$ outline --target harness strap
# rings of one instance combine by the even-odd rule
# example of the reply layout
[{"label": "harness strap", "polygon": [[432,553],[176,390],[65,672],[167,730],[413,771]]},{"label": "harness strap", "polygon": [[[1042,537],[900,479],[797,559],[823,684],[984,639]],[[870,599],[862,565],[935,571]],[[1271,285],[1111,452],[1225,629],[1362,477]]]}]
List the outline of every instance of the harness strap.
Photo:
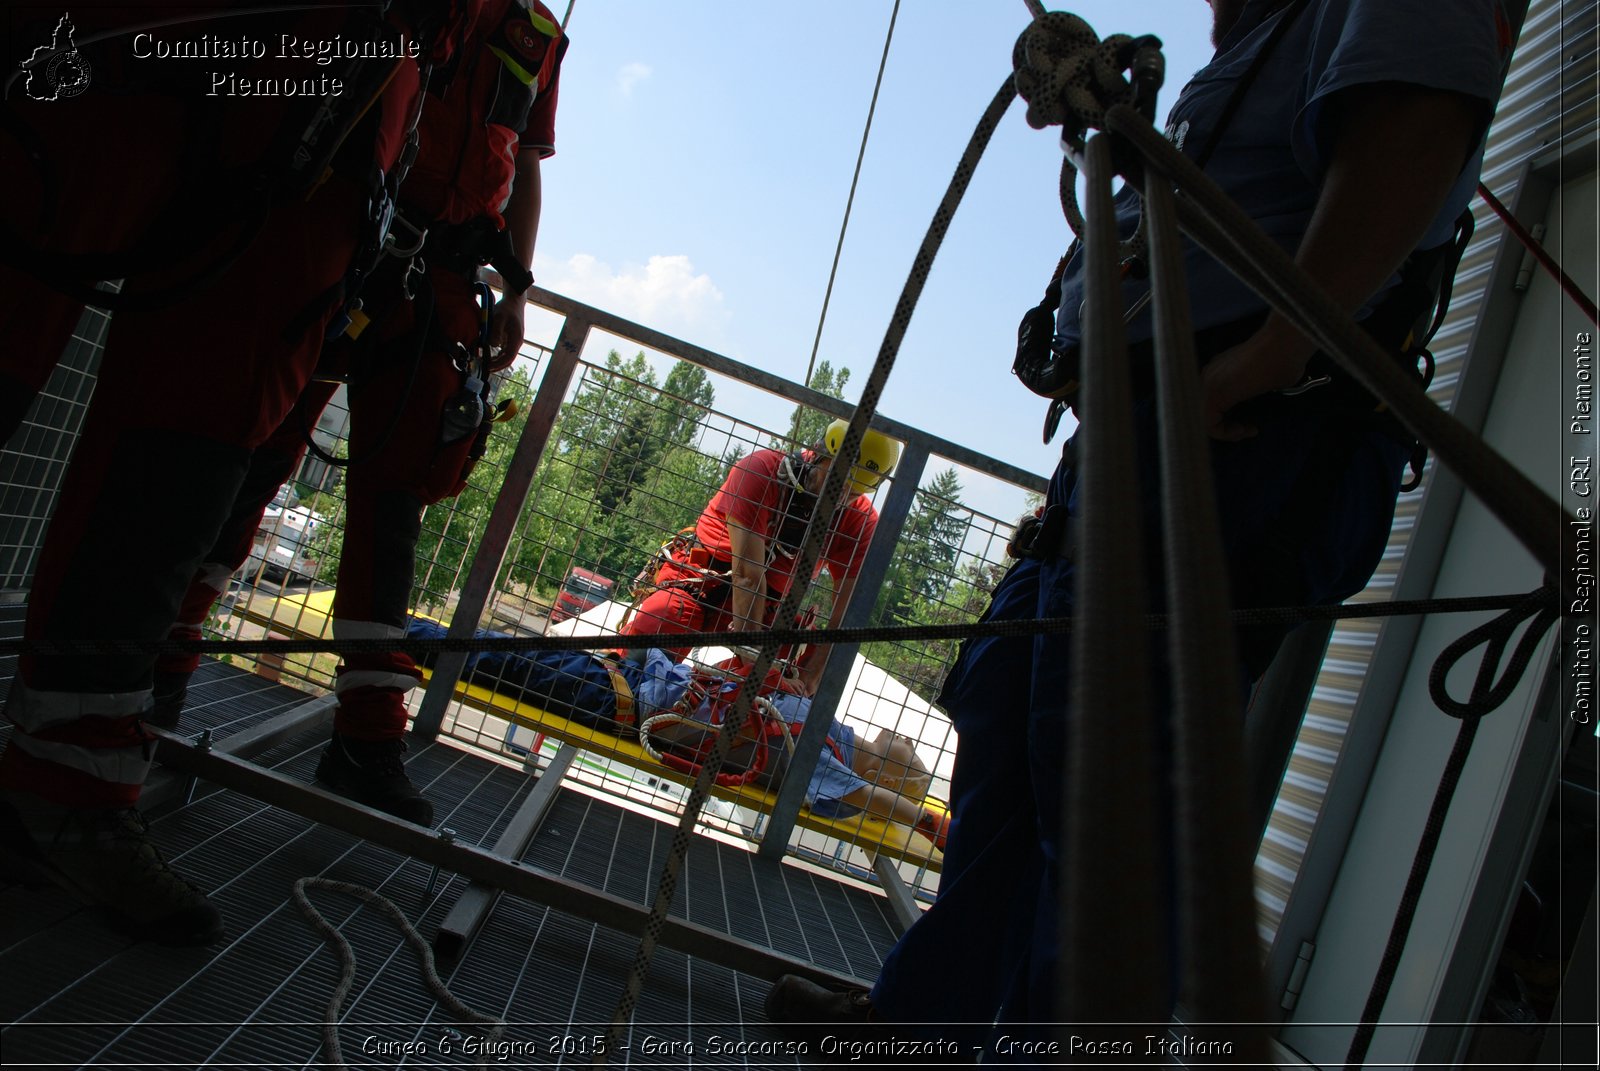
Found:
[{"label": "harness strap", "polygon": [[614,719],[617,724],[623,726],[635,725],[636,719],[636,701],[631,687],[615,661],[611,658],[601,656],[598,660],[609,676],[615,695],[616,706]]}]

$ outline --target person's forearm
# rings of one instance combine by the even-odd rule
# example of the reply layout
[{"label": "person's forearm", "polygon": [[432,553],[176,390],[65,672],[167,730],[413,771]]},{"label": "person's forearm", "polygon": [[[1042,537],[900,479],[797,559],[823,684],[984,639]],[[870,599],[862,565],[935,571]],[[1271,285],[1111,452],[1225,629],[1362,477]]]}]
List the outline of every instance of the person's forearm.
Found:
[{"label": "person's forearm", "polygon": [[766,541],[760,536],[730,519],[727,523],[730,543],[730,577],[731,591],[729,605],[732,631],[756,630],[763,626],[765,610],[766,567]]},{"label": "person's forearm", "polygon": [[504,215],[515,258],[525,268],[531,272],[534,252],[542,207],[542,180],[538,149],[523,149],[518,154],[516,176]]},{"label": "person's forearm", "polygon": [[[1328,105],[1338,107],[1333,150],[1317,205],[1296,255],[1296,263],[1347,311],[1353,313],[1385,282],[1416,247],[1443,204],[1474,143],[1484,111],[1484,103],[1456,93],[1404,85],[1384,84],[1347,90]],[[1315,347],[1274,312],[1265,329],[1301,341],[1307,354]]]},{"label": "person's forearm", "polygon": [[760,579],[735,572],[731,579],[732,587],[730,606],[731,631],[754,631],[761,627],[765,614],[765,595],[760,591]]},{"label": "person's forearm", "polygon": [[923,815],[923,806],[907,799],[898,792],[874,785],[867,788],[867,797],[863,809],[877,817],[904,825],[914,827]]}]

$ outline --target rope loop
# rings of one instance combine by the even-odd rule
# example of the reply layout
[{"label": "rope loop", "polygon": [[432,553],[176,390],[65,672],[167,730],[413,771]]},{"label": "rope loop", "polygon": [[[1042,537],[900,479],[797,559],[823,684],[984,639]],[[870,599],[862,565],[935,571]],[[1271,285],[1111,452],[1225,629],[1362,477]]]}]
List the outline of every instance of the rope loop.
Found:
[{"label": "rope loop", "polygon": [[[1520,681],[1538,644],[1559,615],[1557,588],[1547,583],[1529,594],[1522,602],[1465,634],[1446,647],[1435,661],[1429,676],[1429,694],[1442,713],[1458,719],[1477,719],[1493,711],[1503,704]],[[1481,644],[1484,648],[1476,680],[1467,701],[1457,700],[1449,694],[1447,677],[1469,652]],[[1510,661],[1495,679],[1507,646],[1522,622],[1532,621],[1515,647]]]}]

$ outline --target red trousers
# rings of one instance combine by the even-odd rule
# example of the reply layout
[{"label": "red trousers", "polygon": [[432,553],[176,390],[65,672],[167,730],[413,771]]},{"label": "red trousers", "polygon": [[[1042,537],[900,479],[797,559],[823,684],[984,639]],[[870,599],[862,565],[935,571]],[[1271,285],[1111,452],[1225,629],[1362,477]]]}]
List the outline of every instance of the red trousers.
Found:
[{"label": "red trousers", "polygon": [[[22,124],[0,133],[7,161],[6,226],[26,243],[52,254],[138,254],[137,289],[169,294],[168,304],[123,307],[112,319],[95,391],[36,566],[25,629],[29,642],[60,644],[24,656],[5,711],[17,728],[0,762],[0,788],[26,791],[72,807],[122,807],[135,802],[148,769],[149,747],[139,717],[150,705],[153,655],[91,648],[97,642],[162,640],[178,612],[187,584],[217,539],[255,450],[280,426],[309,379],[339,283],[359,242],[368,201],[365,185],[336,175],[307,198],[269,202],[236,169],[262,157],[283,115],[283,103],[266,97],[207,101],[201,94],[117,89],[121,73],[107,66],[84,96],[47,102],[7,101]],[[29,273],[0,269],[0,397],[0,429],[8,434],[60,355],[82,306]],[[416,71],[408,67],[386,89],[379,125],[392,136],[415,97]],[[79,274],[105,278],[116,273],[100,267]],[[63,275],[40,261],[25,267]]]},{"label": "red trousers", "polygon": [[[345,471],[345,525],[333,611],[335,638],[384,639],[402,636],[408,610],[422,509],[460,492],[468,473],[472,436],[443,444],[440,418],[447,400],[463,388],[463,377],[449,359],[452,343],[470,344],[477,330],[476,308],[468,279],[437,270],[429,275],[432,298],[402,303],[381,321],[369,326],[358,344],[329,347],[337,369],[350,375],[351,463]],[[246,561],[265,508],[305,455],[305,435],[337,389],[333,383],[315,382],[307,387],[297,408],[253,455],[248,473],[219,538],[192,580],[171,635],[175,638],[199,639],[201,626],[232,574]],[[409,654],[397,653],[349,655],[339,669],[335,730],[358,740],[391,738],[403,735],[408,717],[403,696],[421,677]],[[166,672],[194,672],[198,655],[164,654],[157,667]]]}]

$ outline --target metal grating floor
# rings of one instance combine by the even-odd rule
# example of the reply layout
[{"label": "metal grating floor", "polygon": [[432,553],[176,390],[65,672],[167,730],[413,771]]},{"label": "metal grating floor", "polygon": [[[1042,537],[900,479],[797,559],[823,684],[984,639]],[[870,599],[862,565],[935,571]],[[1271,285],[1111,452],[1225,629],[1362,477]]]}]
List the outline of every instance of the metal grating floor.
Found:
[{"label": "metal grating floor", "polygon": [[[212,949],[176,950],[122,939],[99,915],[50,892],[0,886],[0,1040],[6,1066],[312,1066],[324,1062],[320,1023],[337,978],[337,961],[289,899],[293,880],[308,874],[364,884],[396,902],[429,941],[466,882],[443,873],[429,895],[429,866],[231,792],[202,787],[191,804],[152,816],[152,835],[170,861],[211,893],[227,919],[228,935]],[[506,1041],[525,1044],[501,1066],[577,1067],[592,1061],[581,1045],[610,1019],[637,944],[630,936],[511,897],[501,897],[483,929],[455,965],[440,972],[456,996],[475,1009],[507,1019]],[[885,899],[800,866],[770,864],[737,847],[699,838],[689,853],[673,910],[684,917],[846,974],[871,979],[895,935]],[[358,964],[340,1038],[350,1066],[463,1065],[473,1062],[438,1050],[447,1021],[422,983],[414,954],[388,919],[352,899],[317,891],[311,898],[353,945]],[[734,1041],[777,1040],[760,1011],[767,982],[663,948],[657,952],[626,1049],[609,1059],[617,1067],[795,1067],[799,1063],[706,1054],[712,1034]],[[605,801],[565,788],[523,858],[526,863],[643,903],[649,901],[673,827]],[[534,781],[527,774],[441,743],[413,751],[408,766],[459,841],[490,847]],[[303,694],[213,661],[202,667],[185,714],[185,731],[211,727],[218,740],[305,699]],[[279,745],[255,761],[308,781],[323,739],[310,732]],[[691,1042],[699,1054],[645,1055],[645,1038]],[[0,605],[0,636],[20,633],[20,607]],[[9,690],[15,659],[0,660],[0,696]],[[427,1054],[408,1057],[398,1051],[406,1043],[422,1043]]]}]

